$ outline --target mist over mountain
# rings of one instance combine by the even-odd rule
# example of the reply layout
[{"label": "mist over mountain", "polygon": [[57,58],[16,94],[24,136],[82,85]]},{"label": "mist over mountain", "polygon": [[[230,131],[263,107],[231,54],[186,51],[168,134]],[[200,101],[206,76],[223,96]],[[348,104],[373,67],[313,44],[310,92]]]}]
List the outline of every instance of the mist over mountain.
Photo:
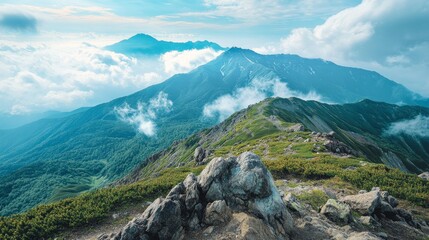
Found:
[{"label": "mist over mountain", "polygon": [[16,115],[5,113],[0,113],[0,129],[10,129],[19,127],[44,118],[59,118],[71,115],[80,112],[84,111],[88,108],[87,107],[83,107],[69,112],[51,111],[44,112],[40,113],[34,113],[20,114]]}]

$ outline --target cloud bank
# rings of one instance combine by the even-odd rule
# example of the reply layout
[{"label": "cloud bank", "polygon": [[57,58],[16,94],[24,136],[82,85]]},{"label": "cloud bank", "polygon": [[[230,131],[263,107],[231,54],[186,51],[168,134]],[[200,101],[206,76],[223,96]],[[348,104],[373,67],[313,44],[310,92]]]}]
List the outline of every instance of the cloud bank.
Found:
[{"label": "cloud bank", "polygon": [[341,64],[354,66],[376,70],[390,78],[403,84],[415,91],[429,97],[429,82],[427,76],[427,70],[429,66],[429,32],[426,25],[429,21],[429,2],[425,0],[417,0],[411,3],[405,0],[393,0],[389,1],[375,0],[363,0],[361,4],[344,10],[328,18],[324,23],[313,28],[298,28],[282,40],[281,48],[285,52],[297,54],[306,57],[327,59]]},{"label": "cloud bank", "polygon": [[150,99],[149,103],[138,102],[136,108],[131,107],[128,103],[125,103],[121,106],[113,108],[116,115],[117,115],[118,119],[136,128],[137,131],[149,137],[152,137],[156,135],[156,125],[155,121],[158,115],[167,112],[171,111],[173,105],[172,101],[168,99],[168,94],[161,91],[156,97]]},{"label": "cloud bank", "polygon": [[218,117],[218,121],[222,121],[237,111],[245,108],[252,104],[259,102],[268,97],[281,97],[285,98],[290,97],[297,97],[306,100],[314,100],[321,101],[322,98],[315,92],[310,92],[306,94],[291,90],[288,88],[286,83],[282,82],[278,79],[270,79],[254,78],[248,86],[236,89],[232,94],[228,94],[221,96],[212,102],[205,105],[203,111],[203,116],[210,118]]},{"label": "cloud bank", "polygon": [[427,116],[417,115],[416,117],[412,119],[395,122],[391,124],[385,132],[385,134],[390,135],[398,135],[403,134],[420,137],[429,137],[429,116]]},{"label": "cloud bank", "polygon": [[51,110],[65,111],[84,106],[91,106],[133,93],[154,84],[160,83],[176,73],[188,71],[215,58],[220,53],[211,49],[193,50],[182,52],[169,52],[158,58],[141,58],[137,59],[113,52],[104,50],[87,43],[59,43],[55,44],[42,42],[30,43],[19,43],[0,41],[0,112],[12,114],[21,114]]}]

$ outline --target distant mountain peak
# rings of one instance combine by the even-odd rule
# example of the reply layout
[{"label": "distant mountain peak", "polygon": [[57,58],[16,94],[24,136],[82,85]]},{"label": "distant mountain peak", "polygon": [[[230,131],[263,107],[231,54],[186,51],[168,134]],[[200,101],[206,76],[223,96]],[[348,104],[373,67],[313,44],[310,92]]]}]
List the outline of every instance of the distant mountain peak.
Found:
[{"label": "distant mountain peak", "polygon": [[140,34],[137,34],[126,40],[123,41],[150,41],[157,42],[159,41],[155,38],[147,34],[142,33],[138,33]]},{"label": "distant mountain peak", "polygon": [[223,53],[219,59],[222,59],[222,61],[233,59],[235,61],[236,61],[243,62],[241,61],[249,62],[252,64],[257,63],[261,57],[261,55],[251,50],[237,47],[232,47]]},{"label": "distant mountain peak", "polygon": [[252,55],[259,55],[259,54],[249,49],[245,49],[237,47],[231,47],[226,51],[222,54],[226,56],[231,55],[239,54]]},{"label": "distant mountain peak", "polygon": [[206,40],[193,42],[192,41],[182,42],[173,42],[169,41],[159,40],[147,34],[140,33],[135,35],[128,39],[123,40],[119,42],[105,47],[105,49],[116,52],[132,56],[147,55],[160,55],[170,51],[182,51],[194,49],[200,49],[211,48],[215,50],[224,50],[226,49],[217,44]]}]

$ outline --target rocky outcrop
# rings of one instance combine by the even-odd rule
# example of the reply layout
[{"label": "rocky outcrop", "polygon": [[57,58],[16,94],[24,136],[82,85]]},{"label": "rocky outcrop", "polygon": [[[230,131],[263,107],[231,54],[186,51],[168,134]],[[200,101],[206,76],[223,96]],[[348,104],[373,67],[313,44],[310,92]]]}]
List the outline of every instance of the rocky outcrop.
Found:
[{"label": "rocky outcrop", "polygon": [[[332,131],[328,133],[312,132],[311,137],[312,135],[312,142],[315,142],[314,147],[312,151],[315,152],[325,151],[333,153],[333,154],[345,156],[350,155],[358,156],[359,154],[358,152],[354,150],[344,143],[335,138],[335,132]],[[309,142],[311,140],[306,138],[305,142]]]},{"label": "rocky outcrop", "polygon": [[[193,231],[215,225],[236,226],[226,229],[234,229],[240,226],[240,239],[288,239],[292,229],[292,218],[282,200],[274,184],[272,176],[262,163],[258,156],[250,152],[246,152],[237,157],[232,157],[227,159],[219,158],[213,159],[201,173],[199,177],[191,174],[181,183],[175,186],[169,193],[166,198],[159,198],[152,203],[141,216],[132,220],[117,234],[111,239],[120,240],[143,239],[181,239],[185,236],[186,232]],[[109,238],[104,235],[103,239]]]},{"label": "rocky outcrop", "polygon": [[305,127],[301,124],[296,124],[294,125],[293,125],[287,128],[286,130],[290,132],[300,132],[305,130]]},{"label": "rocky outcrop", "polygon": [[335,133],[333,132],[329,132],[321,135],[327,139],[323,144],[326,149],[331,152],[337,154],[345,154],[358,155],[356,151],[352,149],[342,142],[338,141],[335,137]]},{"label": "rocky outcrop", "polygon": [[376,219],[393,221],[405,223],[414,228],[422,228],[414,219],[411,213],[406,210],[401,208],[397,208],[398,204],[397,199],[392,196],[386,191],[380,191],[381,188],[375,187],[369,192],[363,192],[359,194],[346,196],[341,200],[349,204],[350,204],[351,208],[365,216],[360,218],[361,223],[365,225],[373,225],[377,223]]}]

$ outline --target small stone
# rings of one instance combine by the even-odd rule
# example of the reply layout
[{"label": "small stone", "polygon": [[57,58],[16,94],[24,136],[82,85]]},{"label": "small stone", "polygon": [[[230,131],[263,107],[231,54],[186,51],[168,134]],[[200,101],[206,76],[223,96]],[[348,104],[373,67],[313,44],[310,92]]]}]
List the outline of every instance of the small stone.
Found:
[{"label": "small stone", "polygon": [[378,235],[376,236],[383,238],[383,239],[387,239],[388,237],[388,235],[384,232],[379,232],[375,234]]},{"label": "small stone", "polygon": [[360,222],[364,225],[370,226],[379,225],[379,224],[376,220],[376,219],[370,216],[361,216],[359,219]]},{"label": "small stone", "polygon": [[343,232],[350,232],[352,229],[350,225],[344,225],[346,226],[342,226],[341,228]]},{"label": "small stone", "polygon": [[142,203],[142,207],[145,208],[146,208],[150,205],[151,205],[152,202],[148,201],[146,201]]},{"label": "small stone", "polygon": [[388,196],[387,201],[393,208],[396,208],[397,207],[399,203],[397,199],[392,196]]},{"label": "small stone", "polygon": [[365,190],[361,190],[357,193],[359,194],[363,194],[368,192]]},{"label": "small stone", "polygon": [[207,236],[208,235],[209,235],[213,232],[214,228],[214,226],[210,226],[206,228],[203,232],[203,234]]},{"label": "small stone", "polygon": [[358,169],[354,166],[350,166],[345,169],[345,170],[352,171]]},{"label": "small stone", "polygon": [[321,214],[325,215],[327,218],[334,222],[338,224],[344,225],[350,222],[351,220],[351,213],[349,205],[348,205],[344,203],[337,202],[337,201],[333,199],[329,199],[326,203],[322,208],[321,210]]},{"label": "small stone", "polygon": [[429,172],[424,172],[420,174],[417,176],[425,180],[429,181]]},{"label": "small stone", "polygon": [[382,200],[387,202],[388,201],[388,197],[389,195],[388,191],[380,191],[380,195],[382,199]]}]

